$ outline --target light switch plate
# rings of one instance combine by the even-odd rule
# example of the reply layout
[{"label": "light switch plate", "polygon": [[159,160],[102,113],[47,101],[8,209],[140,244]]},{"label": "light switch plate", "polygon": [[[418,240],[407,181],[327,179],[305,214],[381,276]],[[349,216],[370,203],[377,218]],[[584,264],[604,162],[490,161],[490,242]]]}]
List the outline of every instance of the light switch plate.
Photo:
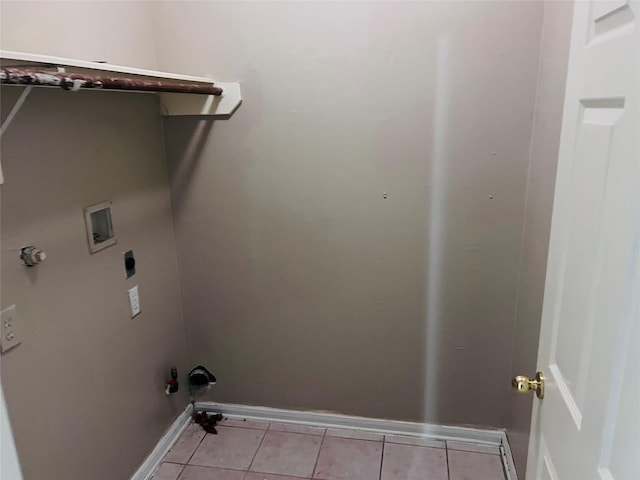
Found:
[{"label": "light switch plate", "polygon": [[1,348],[1,352],[3,353],[16,346],[22,342],[18,334],[17,325],[17,312],[16,305],[12,305],[1,311],[0,316]]},{"label": "light switch plate", "polygon": [[137,285],[128,290],[129,299],[131,314],[131,319],[141,313],[139,295],[138,291],[138,287]]}]

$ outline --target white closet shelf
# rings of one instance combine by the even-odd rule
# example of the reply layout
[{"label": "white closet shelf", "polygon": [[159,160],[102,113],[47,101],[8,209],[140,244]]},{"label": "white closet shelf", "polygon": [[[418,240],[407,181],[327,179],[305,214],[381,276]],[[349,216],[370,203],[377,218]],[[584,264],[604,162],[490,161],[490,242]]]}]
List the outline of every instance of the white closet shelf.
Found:
[{"label": "white closet shelf", "polygon": [[210,78],[142,69],[96,62],[52,56],[0,50],[0,65],[4,68],[37,68],[60,67],[69,73],[78,73],[90,75],[109,75],[116,74],[120,78],[126,78],[142,80],[170,81],[196,85],[214,85],[223,89],[222,95],[207,95],[187,93],[155,93],[160,97],[162,105],[162,115],[169,116],[209,116],[223,118],[227,118],[232,115],[242,102],[240,82],[218,82]]}]

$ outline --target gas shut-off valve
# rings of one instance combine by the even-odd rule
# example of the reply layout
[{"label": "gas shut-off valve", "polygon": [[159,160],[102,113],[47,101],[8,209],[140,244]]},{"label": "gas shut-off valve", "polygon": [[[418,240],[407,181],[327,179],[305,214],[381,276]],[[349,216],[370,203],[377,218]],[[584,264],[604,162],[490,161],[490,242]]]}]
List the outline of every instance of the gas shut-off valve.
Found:
[{"label": "gas shut-off valve", "polygon": [[166,381],[166,385],[165,394],[168,395],[178,392],[179,386],[177,369],[175,366],[171,368],[171,379]]}]

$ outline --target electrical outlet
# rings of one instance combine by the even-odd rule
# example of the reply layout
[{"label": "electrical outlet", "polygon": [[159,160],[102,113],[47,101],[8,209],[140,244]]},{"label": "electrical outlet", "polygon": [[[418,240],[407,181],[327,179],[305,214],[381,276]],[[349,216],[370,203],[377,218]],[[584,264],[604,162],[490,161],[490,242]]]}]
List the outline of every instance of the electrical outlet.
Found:
[{"label": "electrical outlet", "polygon": [[16,346],[21,343],[21,340],[17,330],[17,310],[15,305],[12,305],[1,312],[0,311],[1,352],[3,353]]},{"label": "electrical outlet", "polygon": [[138,289],[137,285],[128,290],[129,299],[131,314],[131,318],[132,318],[139,314],[141,310],[140,309],[140,303]]}]

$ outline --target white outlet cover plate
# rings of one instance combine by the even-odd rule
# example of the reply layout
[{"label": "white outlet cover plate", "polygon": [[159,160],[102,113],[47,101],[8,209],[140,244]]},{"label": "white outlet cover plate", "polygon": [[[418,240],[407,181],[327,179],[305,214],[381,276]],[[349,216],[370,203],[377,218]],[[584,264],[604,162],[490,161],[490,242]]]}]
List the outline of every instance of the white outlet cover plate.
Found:
[{"label": "white outlet cover plate", "polygon": [[128,291],[131,315],[131,319],[141,313],[138,287],[137,285],[128,290]]},{"label": "white outlet cover plate", "polygon": [[16,346],[21,343],[21,339],[18,333],[17,326],[17,312],[16,305],[11,305],[0,312],[1,352],[3,353]]}]

